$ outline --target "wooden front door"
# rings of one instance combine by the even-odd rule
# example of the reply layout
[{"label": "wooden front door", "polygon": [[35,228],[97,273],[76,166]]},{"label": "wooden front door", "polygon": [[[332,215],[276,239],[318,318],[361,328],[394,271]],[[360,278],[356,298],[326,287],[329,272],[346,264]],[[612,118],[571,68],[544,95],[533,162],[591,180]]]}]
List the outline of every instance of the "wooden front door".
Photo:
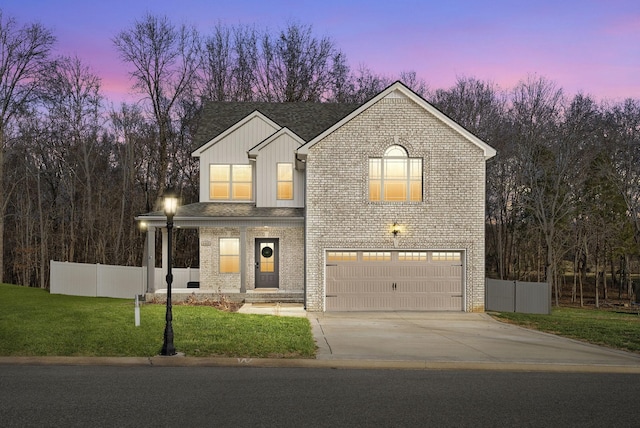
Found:
[{"label": "wooden front door", "polygon": [[279,288],[279,256],[278,239],[268,238],[255,239],[255,267],[256,271],[255,280],[255,288]]}]

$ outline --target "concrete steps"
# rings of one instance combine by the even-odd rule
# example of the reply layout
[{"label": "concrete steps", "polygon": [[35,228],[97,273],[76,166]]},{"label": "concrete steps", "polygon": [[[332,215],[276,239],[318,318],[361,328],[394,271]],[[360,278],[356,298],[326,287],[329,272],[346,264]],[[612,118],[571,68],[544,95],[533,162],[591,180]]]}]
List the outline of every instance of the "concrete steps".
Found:
[{"label": "concrete steps", "polygon": [[304,292],[247,292],[244,299],[245,303],[304,303]]}]

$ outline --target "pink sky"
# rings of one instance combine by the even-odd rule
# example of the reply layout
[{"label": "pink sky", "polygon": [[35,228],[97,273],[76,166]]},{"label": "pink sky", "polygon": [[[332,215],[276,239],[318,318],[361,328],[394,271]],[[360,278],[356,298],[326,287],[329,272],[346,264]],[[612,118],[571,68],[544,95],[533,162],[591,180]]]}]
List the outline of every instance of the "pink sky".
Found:
[{"label": "pink sky", "polygon": [[329,36],[344,53],[354,69],[363,64],[376,72],[395,78],[402,71],[413,71],[433,89],[449,88],[460,75],[490,80],[508,90],[529,74],[536,74],[554,81],[570,95],[582,92],[600,99],[620,100],[628,97],[640,99],[640,0],[568,0],[560,1],[534,0],[527,2],[508,0],[450,0],[444,1],[406,0],[385,1],[355,0],[292,1],[288,0],[181,0],[112,0],[108,2],[95,2],[84,0],[5,0],[0,8],[6,16],[14,17],[19,23],[40,22],[52,30],[58,39],[57,54],[78,55],[102,80],[103,93],[109,101],[132,100],[126,64],[121,63],[111,39],[147,13],[169,17],[172,22],[194,24],[204,35],[219,22],[226,25],[250,24],[260,28],[280,29],[289,21],[312,25],[317,36]]}]

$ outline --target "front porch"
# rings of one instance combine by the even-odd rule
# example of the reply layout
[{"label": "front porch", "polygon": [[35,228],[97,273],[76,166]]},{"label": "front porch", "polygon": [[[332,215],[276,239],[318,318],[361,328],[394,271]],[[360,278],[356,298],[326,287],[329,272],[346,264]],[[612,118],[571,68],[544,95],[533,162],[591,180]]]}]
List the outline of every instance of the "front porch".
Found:
[{"label": "front porch", "polygon": [[[254,204],[238,203],[196,203],[179,207],[173,219],[176,228],[197,228],[199,236],[199,268],[172,268],[173,279],[172,298],[177,302],[192,298],[216,300],[222,297],[234,302],[255,303],[295,303],[304,304],[304,213],[302,208],[258,208]],[[168,264],[168,240],[165,215],[159,211],[136,217],[137,221],[144,222],[147,232],[144,261],[147,300],[162,300],[166,294],[166,275]],[[162,233],[162,268],[156,268],[155,254],[156,232],[159,228]]]}]

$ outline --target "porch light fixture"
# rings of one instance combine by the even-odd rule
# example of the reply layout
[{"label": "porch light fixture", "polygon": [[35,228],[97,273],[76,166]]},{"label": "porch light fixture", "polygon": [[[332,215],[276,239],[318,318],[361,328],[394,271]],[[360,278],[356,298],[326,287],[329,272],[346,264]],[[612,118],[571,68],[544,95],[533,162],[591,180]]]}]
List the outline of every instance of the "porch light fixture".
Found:
[{"label": "porch light fixture", "polygon": [[172,270],[172,240],[173,218],[176,213],[178,205],[178,198],[170,191],[166,191],[164,198],[164,212],[167,218],[167,222],[168,266],[166,278],[167,285],[166,308],[166,321],[164,333],[164,343],[161,351],[161,355],[166,356],[172,356],[177,354],[173,341],[174,335],[172,325],[172,304],[171,300],[172,296],[171,291],[173,279]]},{"label": "porch light fixture", "polygon": [[394,222],[391,228],[391,232],[393,236],[394,245],[394,249],[398,247],[398,235],[400,234],[401,230],[401,229],[397,222]]}]

